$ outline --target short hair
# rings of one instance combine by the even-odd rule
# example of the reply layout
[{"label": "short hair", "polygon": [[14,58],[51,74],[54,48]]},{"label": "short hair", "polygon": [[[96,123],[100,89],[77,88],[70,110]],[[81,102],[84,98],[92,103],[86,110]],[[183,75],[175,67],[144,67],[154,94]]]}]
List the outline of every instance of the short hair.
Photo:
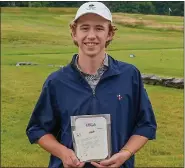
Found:
[{"label": "short hair", "polygon": [[[114,36],[116,31],[118,30],[116,26],[111,23],[109,23],[109,34],[111,32],[112,33],[112,37]],[[74,32],[77,26],[77,23],[73,21],[74,22],[71,22],[69,26],[70,26],[71,31],[71,35],[72,37],[72,32]],[[107,48],[107,47],[113,39],[113,37],[112,39],[107,41],[105,45],[105,48]],[[78,46],[78,45],[77,41],[73,41],[76,46]]]}]

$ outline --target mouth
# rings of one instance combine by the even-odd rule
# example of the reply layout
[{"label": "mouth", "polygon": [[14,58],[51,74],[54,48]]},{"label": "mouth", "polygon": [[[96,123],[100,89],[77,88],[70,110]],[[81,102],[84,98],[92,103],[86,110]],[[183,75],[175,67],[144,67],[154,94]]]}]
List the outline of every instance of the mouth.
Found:
[{"label": "mouth", "polygon": [[98,45],[98,43],[92,42],[85,42],[84,44],[89,47],[93,47]]}]

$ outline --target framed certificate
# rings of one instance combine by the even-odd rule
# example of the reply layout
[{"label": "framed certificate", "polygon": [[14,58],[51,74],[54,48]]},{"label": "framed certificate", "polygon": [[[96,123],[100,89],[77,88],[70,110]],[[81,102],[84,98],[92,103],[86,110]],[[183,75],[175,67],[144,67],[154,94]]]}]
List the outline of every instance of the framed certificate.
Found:
[{"label": "framed certificate", "polygon": [[75,116],[71,116],[71,123],[73,139],[73,144],[76,155],[79,159],[81,161],[87,162],[94,161],[99,161],[105,159],[110,158],[111,152],[111,129],[110,114],[102,114],[98,115],[87,115]]}]

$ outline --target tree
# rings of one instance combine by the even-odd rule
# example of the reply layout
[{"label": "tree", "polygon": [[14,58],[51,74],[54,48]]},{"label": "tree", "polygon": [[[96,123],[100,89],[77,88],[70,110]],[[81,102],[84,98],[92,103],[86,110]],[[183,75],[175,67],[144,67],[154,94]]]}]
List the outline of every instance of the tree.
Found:
[{"label": "tree", "polygon": [[138,12],[140,13],[147,14],[154,14],[155,12],[155,7],[152,3],[151,1],[146,1],[144,2],[140,2],[139,4],[139,8]]},{"label": "tree", "polygon": [[[171,15],[182,16],[184,15],[184,2],[182,1],[164,1],[146,1],[140,2],[122,1],[103,1],[109,8],[112,12],[118,12],[137,13],[149,14],[168,15],[169,13],[169,8],[172,9]],[[32,7],[78,7],[86,1],[15,1],[17,2],[12,1],[8,2],[9,1],[3,2],[2,0],[0,6],[3,7],[16,7],[14,6],[25,7],[27,6]]]}]

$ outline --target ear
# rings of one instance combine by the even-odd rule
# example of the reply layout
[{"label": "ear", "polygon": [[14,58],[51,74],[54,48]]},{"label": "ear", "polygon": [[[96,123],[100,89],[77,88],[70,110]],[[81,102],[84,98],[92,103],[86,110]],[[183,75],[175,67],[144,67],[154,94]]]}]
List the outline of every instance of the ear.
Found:
[{"label": "ear", "polygon": [[111,31],[109,31],[107,37],[107,41],[108,41],[112,40],[113,36],[113,32]]},{"label": "ear", "polygon": [[76,36],[76,32],[74,30],[71,32],[71,36],[74,41],[78,40],[77,39]]}]

